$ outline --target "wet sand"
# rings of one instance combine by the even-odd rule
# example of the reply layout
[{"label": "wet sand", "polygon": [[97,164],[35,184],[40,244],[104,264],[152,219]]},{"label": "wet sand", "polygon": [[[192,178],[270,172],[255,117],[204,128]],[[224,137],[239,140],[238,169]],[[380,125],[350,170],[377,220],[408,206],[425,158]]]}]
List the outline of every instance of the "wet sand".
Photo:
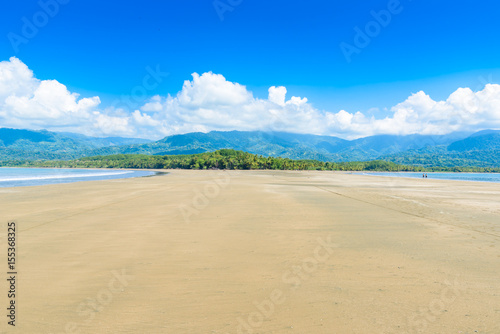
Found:
[{"label": "wet sand", "polygon": [[375,177],[328,172],[245,171],[238,172],[175,170],[164,176],[18,188],[0,188],[1,244],[4,276],[7,276],[6,243],[7,221],[15,221],[17,228],[17,268],[16,329],[7,326],[8,284],[3,278],[0,289],[3,314],[0,332],[13,333],[500,333],[500,184]]}]

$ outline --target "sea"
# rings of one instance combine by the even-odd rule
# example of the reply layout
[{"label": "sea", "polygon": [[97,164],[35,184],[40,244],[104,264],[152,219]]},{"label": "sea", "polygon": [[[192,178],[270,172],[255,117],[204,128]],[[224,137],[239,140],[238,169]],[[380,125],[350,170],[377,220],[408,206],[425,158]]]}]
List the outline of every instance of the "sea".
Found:
[{"label": "sea", "polygon": [[0,187],[10,187],[37,186],[51,184],[70,183],[75,182],[117,179],[150,176],[155,175],[155,172],[151,171],[121,170],[89,169],[37,168],[0,168]]},{"label": "sea", "polygon": [[[451,180],[464,181],[491,182],[500,182],[500,173],[451,173],[429,172],[427,175],[427,179]],[[422,179],[423,173],[419,172],[365,172],[357,174],[376,176],[395,177],[418,178]]]}]

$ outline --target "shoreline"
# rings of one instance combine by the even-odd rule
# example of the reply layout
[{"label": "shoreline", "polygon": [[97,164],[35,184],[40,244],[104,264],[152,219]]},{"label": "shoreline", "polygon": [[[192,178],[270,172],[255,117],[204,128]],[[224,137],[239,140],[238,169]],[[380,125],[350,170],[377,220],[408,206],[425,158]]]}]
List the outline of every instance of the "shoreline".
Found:
[{"label": "shoreline", "polygon": [[[270,173],[285,172],[308,173],[323,173],[327,175],[330,173],[337,174],[355,175],[372,177],[379,176],[386,178],[405,179],[411,179],[418,180],[423,178],[419,177],[384,175],[382,174],[403,174],[407,173],[418,174],[422,174],[419,172],[390,172],[368,171],[333,171],[327,170],[323,171],[319,170],[264,170],[260,169],[252,170],[235,170],[213,169],[202,170],[194,169],[159,169],[117,168],[64,168],[42,167],[0,167],[1,168],[7,168],[22,169],[26,168],[33,169],[73,170],[114,171],[126,171],[149,172],[154,173],[151,175],[137,176],[121,178],[115,178],[117,179],[140,178],[166,175],[175,171],[198,172],[204,173],[217,172],[222,172],[251,173],[255,172]],[[471,180],[439,178],[425,178],[426,182],[433,181],[463,182],[472,183],[477,182],[481,184],[496,184],[500,183],[500,177],[498,181],[478,180]],[[95,181],[105,181],[109,179],[101,180],[82,180],[58,183],[50,183],[39,185],[35,185],[4,187],[0,188],[12,188],[36,186],[36,187],[56,184],[77,183]],[[469,174],[488,175],[500,175],[500,173],[496,173],[452,172],[428,172],[425,174],[440,174],[463,175]]]}]

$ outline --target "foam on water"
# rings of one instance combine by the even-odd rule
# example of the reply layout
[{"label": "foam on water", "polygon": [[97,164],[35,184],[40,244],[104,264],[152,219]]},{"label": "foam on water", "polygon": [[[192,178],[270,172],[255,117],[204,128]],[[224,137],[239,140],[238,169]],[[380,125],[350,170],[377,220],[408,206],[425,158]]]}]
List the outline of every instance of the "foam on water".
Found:
[{"label": "foam on water", "polygon": [[105,180],[111,179],[137,177],[154,175],[155,173],[151,171],[112,170],[100,170],[78,169],[61,169],[39,168],[0,168],[0,187],[8,187],[31,186],[51,184],[77,182],[80,181]]},{"label": "foam on water", "polygon": [[42,180],[58,179],[73,178],[78,178],[93,177],[104,176],[119,175],[132,173],[132,171],[123,171],[125,172],[108,173],[104,173],[82,174],[58,174],[47,176],[37,176],[15,177],[0,177],[0,182],[19,181]]}]

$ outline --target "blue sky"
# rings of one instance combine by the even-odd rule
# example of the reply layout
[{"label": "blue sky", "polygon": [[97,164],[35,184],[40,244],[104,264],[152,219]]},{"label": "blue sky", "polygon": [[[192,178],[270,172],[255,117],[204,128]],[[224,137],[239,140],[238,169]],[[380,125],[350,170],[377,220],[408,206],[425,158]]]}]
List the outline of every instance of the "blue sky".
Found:
[{"label": "blue sky", "polygon": [[[142,81],[150,69],[158,68],[168,73],[155,87],[147,90],[144,102],[156,95],[163,97],[174,96],[182,89],[185,80],[192,80],[191,74],[210,72],[221,75],[229,82],[241,84],[257,99],[267,99],[269,86],[286,86],[288,96],[307,97],[309,106],[320,112],[336,113],[343,109],[352,115],[359,111],[365,115],[380,118],[392,115],[390,109],[421,90],[437,101],[445,100],[460,87],[468,87],[474,91],[482,90],[486,83],[497,83],[500,79],[499,3],[495,1],[427,1],[423,0],[379,1],[296,1],[224,0],[142,1],[45,0],[37,1],[8,2],[0,14],[1,41],[0,48],[0,61],[7,61],[14,56],[27,66],[38,80],[56,80],[81,98],[100,97],[99,111],[114,106],[116,100],[131,93]],[[356,46],[356,28],[370,38],[347,59],[340,45]],[[14,34],[24,38],[23,29],[27,21],[34,24],[38,18],[38,31],[21,43],[12,42]],[[206,119],[201,129],[216,129]],[[129,112],[143,104],[138,99]],[[377,15],[383,18],[383,24],[376,20]],[[339,134],[343,131],[333,131],[329,134]]]}]

